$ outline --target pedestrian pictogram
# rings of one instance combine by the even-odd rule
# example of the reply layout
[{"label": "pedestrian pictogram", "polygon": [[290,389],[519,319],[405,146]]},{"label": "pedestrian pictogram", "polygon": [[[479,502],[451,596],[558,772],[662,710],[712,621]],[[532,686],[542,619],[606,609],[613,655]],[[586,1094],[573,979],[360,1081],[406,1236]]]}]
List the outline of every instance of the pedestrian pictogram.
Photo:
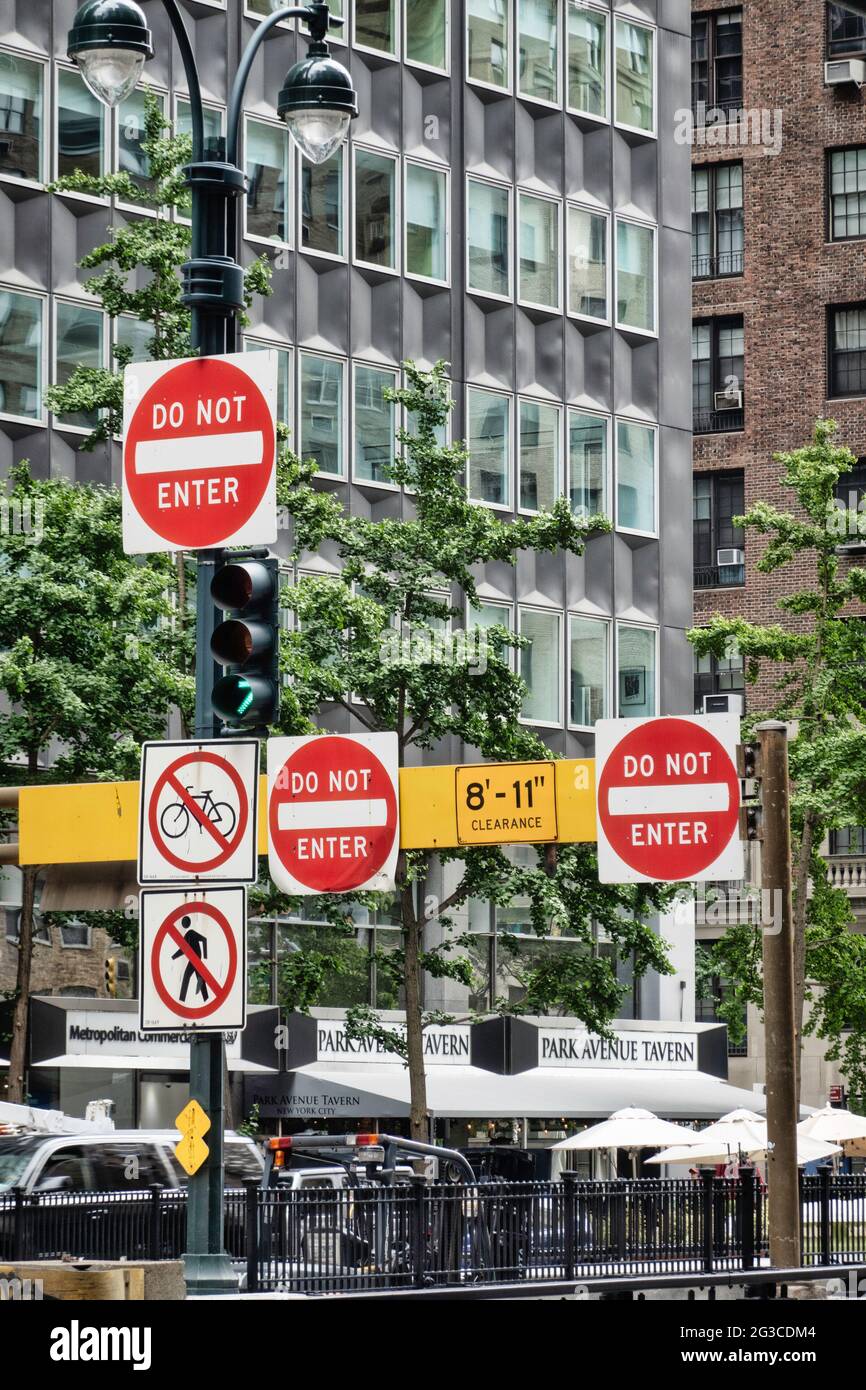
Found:
[{"label": "pedestrian pictogram", "polygon": [[239,545],[272,544],[277,538],[275,477],[277,365],[276,353],[260,352],[164,362],[133,362],[124,371],[123,543],[126,553],[138,554]]},{"label": "pedestrian pictogram", "polygon": [[296,894],[339,893],[360,889],[393,890],[398,848],[398,757],[396,733],[349,736],[328,735],[268,741],[269,791],[269,867],[274,883],[283,891]]},{"label": "pedestrian pictogram", "polygon": [[208,743],[188,742],[147,743],[143,746],[139,824],[139,882],[143,884],[171,883],[189,879],[212,882],[255,882],[257,877],[257,794],[259,742],[253,738]]},{"label": "pedestrian pictogram", "polygon": [[245,942],[246,904],[244,887],[184,891],[174,890],[143,890],[140,896],[140,934],[142,969],[141,1024],[142,1031],[183,1030],[201,1028],[212,1030],[243,1029],[245,1022]]},{"label": "pedestrian pictogram", "polygon": [[659,881],[674,882],[742,879],[744,871],[743,850],[739,835],[740,788],[736,752],[739,739],[738,716],[711,715],[651,719],[598,721],[595,726],[596,748],[599,879],[608,883]]},{"label": "pedestrian pictogram", "polygon": [[185,1171],[191,1176],[199,1169],[209,1154],[209,1149],[202,1136],[211,1129],[211,1120],[198,1102],[192,1099],[176,1118],[175,1123],[182,1136],[174,1150],[175,1154]]}]

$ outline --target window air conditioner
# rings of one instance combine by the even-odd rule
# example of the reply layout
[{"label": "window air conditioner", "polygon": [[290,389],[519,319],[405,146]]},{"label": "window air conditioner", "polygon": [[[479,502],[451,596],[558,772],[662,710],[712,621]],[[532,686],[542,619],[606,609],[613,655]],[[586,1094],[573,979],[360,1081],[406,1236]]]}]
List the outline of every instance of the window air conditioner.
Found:
[{"label": "window air conditioner", "polygon": [[742,717],[744,704],[743,695],[736,693],[717,693],[703,696],[703,714],[730,714]]},{"label": "window air conditioner", "polygon": [[866,62],[861,59],[846,59],[825,62],[825,86],[841,86],[853,84],[860,88],[866,84]]},{"label": "window air conditioner", "polygon": [[717,411],[729,411],[742,409],[743,403],[743,391],[728,389],[724,391],[714,393],[714,409]]},{"label": "window air conditioner", "polygon": [[745,555],[743,549],[725,548],[723,549],[718,549],[716,555],[716,564],[718,568],[736,567],[743,566],[745,562]]}]

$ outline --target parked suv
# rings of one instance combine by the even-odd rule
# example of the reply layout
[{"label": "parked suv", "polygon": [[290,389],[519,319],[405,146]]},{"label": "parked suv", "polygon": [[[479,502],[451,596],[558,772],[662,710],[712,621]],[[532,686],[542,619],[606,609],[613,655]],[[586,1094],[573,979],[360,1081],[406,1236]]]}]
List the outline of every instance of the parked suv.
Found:
[{"label": "parked suv", "polygon": [[[187,1185],[188,1177],[173,1153],[179,1136],[175,1131],[116,1130],[103,1133],[58,1136],[34,1135],[0,1136],[0,1195],[18,1187],[29,1194],[35,1192],[128,1191],[132,1188],[149,1188],[153,1183],[169,1189]],[[261,1178],[263,1164],[262,1155],[251,1139],[228,1132],[225,1141],[225,1188],[239,1188],[246,1178]]]}]

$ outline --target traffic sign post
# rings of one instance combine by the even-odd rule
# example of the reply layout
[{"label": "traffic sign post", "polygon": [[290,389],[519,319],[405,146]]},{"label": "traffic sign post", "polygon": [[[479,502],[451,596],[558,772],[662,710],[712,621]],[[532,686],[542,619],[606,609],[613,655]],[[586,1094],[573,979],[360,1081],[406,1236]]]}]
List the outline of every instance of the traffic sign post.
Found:
[{"label": "traffic sign post", "polygon": [[164,362],[140,362],[128,365],[124,373],[123,548],[129,554],[212,549],[232,545],[270,544],[276,541],[276,435],[277,353],[256,352]]},{"label": "traffic sign post", "polygon": [[709,881],[742,879],[744,871],[743,845],[739,837],[740,785],[737,767],[739,719],[734,715],[600,721],[595,725],[596,749],[599,879],[604,883]]},{"label": "traffic sign post", "polygon": [[140,1026],[142,1032],[240,1031],[245,1027],[246,1003],[246,891],[242,886],[194,891],[144,889],[140,895],[140,949],[141,953]]},{"label": "traffic sign post", "polygon": [[140,785],[138,879],[142,885],[192,881],[215,883],[254,883],[257,878],[257,807],[259,744],[257,739],[239,739],[208,743],[192,741],[146,743],[143,747]]},{"label": "traffic sign post", "polygon": [[268,743],[268,798],[269,864],[272,881],[284,892],[302,895],[347,892],[362,889],[387,891],[394,888],[399,839],[398,786],[398,745],[396,733],[351,736],[321,736],[271,739]]}]

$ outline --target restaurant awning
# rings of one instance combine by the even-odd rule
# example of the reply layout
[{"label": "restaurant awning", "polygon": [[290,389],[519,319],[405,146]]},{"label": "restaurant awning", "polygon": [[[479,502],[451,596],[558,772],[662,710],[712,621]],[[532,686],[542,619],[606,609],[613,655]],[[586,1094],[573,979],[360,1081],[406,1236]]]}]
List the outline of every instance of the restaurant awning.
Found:
[{"label": "restaurant awning", "polygon": [[[646,1108],[668,1119],[712,1119],[744,1104],[763,1111],[763,1098],[703,1072],[641,1070],[625,1073],[615,1069],[574,1069],[536,1068],[514,1075],[501,1075],[470,1066],[430,1066],[427,1070],[427,1095],[430,1114],[443,1118],[603,1118],[627,1106]],[[405,1067],[392,1065],[376,1067],[315,1063],[253,1082],[263,1115],[268,1115],[267,1092],[276,1103],[271,1112],[287,1118],[320,1118],[348,1115],[375,1119],[409,1114],[409,1077]]]}]

